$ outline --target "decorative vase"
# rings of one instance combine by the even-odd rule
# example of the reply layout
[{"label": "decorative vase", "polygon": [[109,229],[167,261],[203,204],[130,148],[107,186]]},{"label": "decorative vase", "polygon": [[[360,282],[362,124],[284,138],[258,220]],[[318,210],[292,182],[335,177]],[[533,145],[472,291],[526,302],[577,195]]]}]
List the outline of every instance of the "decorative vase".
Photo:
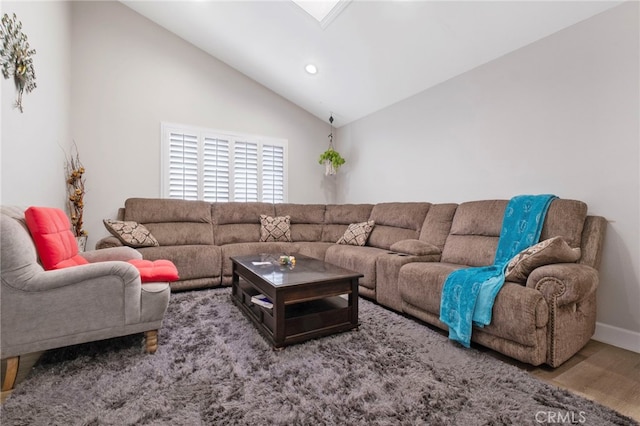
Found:
[{"label": "decorative vase", "polygon": [[327,160],[326,162],[325,160],[325,175],[327,176],[334,175],[337,173],[336,169],[331,161]]},{"label": "decorative vase", "polygon": [[86,235],[82,236],[77,236],[75,237],[76,239],[79,251],[80,252],[85,252],[86,249],[87,237]]}]

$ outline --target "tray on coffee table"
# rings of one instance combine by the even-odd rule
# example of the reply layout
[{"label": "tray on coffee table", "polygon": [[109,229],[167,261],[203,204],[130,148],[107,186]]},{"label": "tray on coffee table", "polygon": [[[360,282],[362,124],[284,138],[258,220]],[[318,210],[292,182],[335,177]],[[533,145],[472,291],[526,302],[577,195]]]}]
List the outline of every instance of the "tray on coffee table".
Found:
[{"label": "tray on coffee table", "polygon": [[[231,257],[233,265],[232,300],[248,317],[276,348],[304,341],[310,339],[353,329],[358,327],[358,279],[363,275],[313,258],[297,255],[295,265],[279,263],[279,255],[262,254],[255,255]],[[265,295],[272,303],[272,308],[267,308],[252,302],[251,298],[259,294]]]}]

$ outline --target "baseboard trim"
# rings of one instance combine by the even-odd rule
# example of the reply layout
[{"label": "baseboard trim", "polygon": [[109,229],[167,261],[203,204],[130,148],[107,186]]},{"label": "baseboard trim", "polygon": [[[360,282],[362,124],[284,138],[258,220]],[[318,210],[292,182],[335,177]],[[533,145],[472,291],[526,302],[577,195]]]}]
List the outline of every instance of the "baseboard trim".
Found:
[{"label": "baseboard trim", "polygon": [[596,323],[596,327],[594,335],[591,339],[601,342],[625,349],[638,353],[640,353],[640,333],[625,329],[597,322]]}]

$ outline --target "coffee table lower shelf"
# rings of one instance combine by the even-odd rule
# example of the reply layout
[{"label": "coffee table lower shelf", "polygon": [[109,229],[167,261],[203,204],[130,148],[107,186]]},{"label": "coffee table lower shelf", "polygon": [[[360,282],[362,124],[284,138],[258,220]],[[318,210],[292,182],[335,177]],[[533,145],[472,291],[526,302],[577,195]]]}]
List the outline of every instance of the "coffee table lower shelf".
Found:
[{"label": "coffee table lower shelf", "polygon": [[[326,295],[313,299],[285,303],[284,310],[284,321],[281,326],[283,330],[278,330],[278,325],[275,316],[275,307],[270,309],[261,306],[251,302],[251,298],[260,292],[245,280],[239,280],[238,284],[233,289],[232,300],[241,310],[256,326],[275,348],[279,348],[311,339],[354,329],[358,327],[358,323],[353,321],[353,306],[349,303],[349,299],[338,295]],[[275,337],[280,333],[284,337],[280,339]],[[347,293],[342,291],[338,294]]]}]

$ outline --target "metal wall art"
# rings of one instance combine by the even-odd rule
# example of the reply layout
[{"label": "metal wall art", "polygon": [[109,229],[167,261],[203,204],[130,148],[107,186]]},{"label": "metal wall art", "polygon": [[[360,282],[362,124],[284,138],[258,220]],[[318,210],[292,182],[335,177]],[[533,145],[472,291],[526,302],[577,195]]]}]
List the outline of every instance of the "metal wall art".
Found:
[{"label": "metal wall art", "polygon": [[1,20],[0,31],[0,35],[2,38],[2,45],[0,49],[0,57],[2,72],[5,79],[13,77],[17,93],[14,107],[18,108],[20,112],[23,112],[22,97],[24,90],[28,93],[36,88],[35,78],[32,56],[36,53],[36,49],[31,49],[26,36],[22,31],[22,22],[18,21],[15,13],[11,18],[5,13]]}]

